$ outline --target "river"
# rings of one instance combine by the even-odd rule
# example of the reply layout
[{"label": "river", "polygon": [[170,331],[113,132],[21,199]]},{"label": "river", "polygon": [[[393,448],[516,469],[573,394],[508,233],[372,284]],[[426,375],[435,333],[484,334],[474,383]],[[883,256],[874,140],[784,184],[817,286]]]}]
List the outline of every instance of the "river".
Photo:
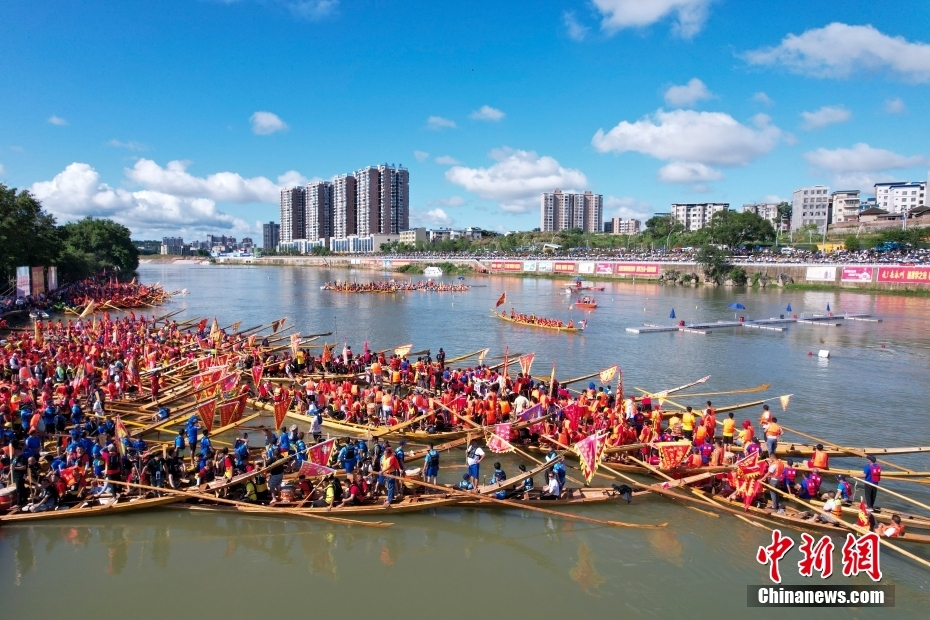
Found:
[{"label": "river", "polygon": [[[757,547],[771,542],[771,534],[724,514],[715,518],[656,497],[637,497],[631,505],[595,505],[582,510],[589,516],[641,523],[669,522],[666,529],[644,530],[603,527],[526,512],[453,509],[394,517],[391,529],[347,528],[300,520],[200,513],[173,509],[111,517],[0,528],[0,577],[4,617],[128,615],[137,618],[299,615],[351,618],[360,615],[466,618],[554,617],[581,613],[606,617],[722,618],[736,615],[787,617],[794,611],[746,609],[746,584],[768,584],[768,569],[755,561]],[[184,308],[184,316],[216,316],[222,325],[242,319],[244,328],[284,317],[304,334],[332,331],[359,351],[366,337],[376,349],[412,343],[415,350],[444,347],[449,357],[490,346],[492,355],[535,352],[534,375],[547,376],[555,362],[557,376],[565,379],[620,364],[626,389],[664,390],[711,374],[701,393],[773,384],[767,392],[714,397],[717,406],[793,394],[786,412],[775,399],[771,406],[784,425],[850,446],[930,445],[927,421],[930,299],[853,293],[666,287],[651,283],[608,282],[594,311],[569,310],[569,299],[559,293],[566,281],[500,276],[470,276],[468,293],[400,293],[393,295],[349,295],[319,290],[325,280],[389,278],[389,274],[296,268],[145,264],[138,269],[143,282],[160,282],[169,290],[188,289],[158,313]],[[745,329],[716,331],[709,335],[680,333],[630,334],[624,328],[645,323],[671,323],[670,312],[686,322],[733,319],[732,302],[745,304],[739,315],[760,318],[796,313],[873,313],[882,323],[843,322],[842,326],[792,325],[784,333]],[[930,599],[930,571],[885,549],[881,554],[882,584],[896,586],[895,617],[924,618]],[[583,334],[562,334],[516,326],[490,316],[489,309],[506,290],[506,309],[590,323]],[[817,584],[822,581],[798,576],[800,533],[785,529],[797,543],[780,565],[785,584]],[[844,578],[839,572],[841,537],[835,537],[834,572],[827,585],[866,585],[868,577]],[[459,451],[444,456],[441,479],[451,482],[461,477]],[[892,458],[901,465],[929,470],[926,454]],[[926,485],[889,486],[930,504]],[[822,618],[850,618],[850,609],[817,609]],[[879,492],[879,506],[913,509]],[[488,456],[514,472],[519,458]],[[737,420],[758,418],[759,407],[737,413]],[[841,459],[840,467],[862,467],[862,459]],[[910,544],[908,549],[930,560],[928,549]],[[699,407],[705,398],[675,399]],[[820,349],[829,350],[829,359],[817,358]]]}]

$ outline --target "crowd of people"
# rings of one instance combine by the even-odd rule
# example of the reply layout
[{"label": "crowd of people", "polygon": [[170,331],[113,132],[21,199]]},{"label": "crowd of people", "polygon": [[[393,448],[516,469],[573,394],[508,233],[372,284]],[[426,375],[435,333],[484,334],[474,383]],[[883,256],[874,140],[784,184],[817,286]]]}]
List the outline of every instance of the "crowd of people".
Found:
[{"label": "crowd of people", "polygon": [[385,293],[408,292],[466,292],[471,288],[464,284],[453,284],[430,279],[417,281],[403,281],[399,282],[394,280],[386,281],[364,282],[334,281],[325,283],[321,289],[325,290],[350,293]]}]

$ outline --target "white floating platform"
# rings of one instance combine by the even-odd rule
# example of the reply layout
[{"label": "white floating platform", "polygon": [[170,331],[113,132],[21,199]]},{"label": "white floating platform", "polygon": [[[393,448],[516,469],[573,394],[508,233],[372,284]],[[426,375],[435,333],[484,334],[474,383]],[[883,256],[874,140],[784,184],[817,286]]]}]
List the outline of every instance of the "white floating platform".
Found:
[{"label": "white floating platform", "polygon": [[745,327],[768,331],[784,332],[788,329],[779,325],[796,324],[802,324],[817,325],[827,327],[840,327],[840,320],[846,320],[879,323],[882,319],[874,318],[867,314],[849,314],[825,315],[817,314],[806,316],[802,314],[797,318],[789,318],[775,317],[764,319],[737,321],[722,320],[715,322],[696,323],[681,325],[662,325],[646,323],[639,327],[627,327],[626,332],[640,334],[681,331],[682,332],[706,335],[710,333],[708,330],[727,328],[738,328]]}]

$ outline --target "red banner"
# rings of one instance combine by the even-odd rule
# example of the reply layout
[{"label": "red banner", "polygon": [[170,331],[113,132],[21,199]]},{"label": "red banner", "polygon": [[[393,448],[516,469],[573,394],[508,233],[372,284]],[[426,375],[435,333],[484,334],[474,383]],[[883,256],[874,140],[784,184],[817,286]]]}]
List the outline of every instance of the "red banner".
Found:
[{"label": "red banner", "polygon": [[531,367],[535,357],[535,353],[530,353],[520,357],[519,360],[521,371],[525,376],[530,376]]},{"label": "red banner", "polygon": [[253,379],[253,381],[256,387],[260,384],[262,378],[263,372],[263,365],[259,362],[251,368],[251,372]]},{"label": "red banner", "polygon": [[334,438],[315,445],[309,448],[307,452],[307,461],[319,465],[328,466],[330,458],[334,448],[336,439]]},{"label": "red banner", "polygon": [[491,261],[490,265],[490,269],[496,271],[503,270],[504,266],[504,262],[502,261]]},{"label": "red banner", "polygon": [[299,470],[298,475],[303,475],[309,478],[325,476],[335,472],[335,470],[309,461],[303,461]]},{"label": "red banner", "polygon": [[685,456],[689,453],[691,446],[690,442],[668,442],[652,444],[659,450],[660,465],[660,469],[671,470],[680,466]]},{"label": "red banner", "polygon": [[587,437],[573,445],[579,457],[583,474],[587,483],[590,483],[597,468],[599,452],[597,434]]},{"label": "red banner", "polygon": [[281,401],[274,404],[274,412],[275,428],[280,429],[284,422],[285,417],[291,403],[291,399],[289,393],[285,393],[284,397]]},{"label": "red banner", "polygon": [[495,424],[487,442],[487,446],[492,452],[499,453],[513,452],[515,449],[509,442],[511,437],[512,427],[511,423]]},{"label": "red banner", "polygon": [[873,267],[848,266],[842,267],[841,278],[841,282],[850,282],[871,283],[873,279]]},{"label": "red banner", "polygon": [[877,282],[882,283],[925,284],[930,284],[930,268],[926,267],[916,267],[895,266],[891,267],[879,267],[878,270]]},{"label": "red banner", "polygon": [[643,275],[658,275],[660,270],[660,265],[653,263],[619,263],[615,265],[615,273],[618,275],[630,276]]},{"label": "red banner", "polygon": [[212,432],[216,406],[216,400],[211,400],[198,406],[198,413],[205,428],[208,432]]},{"label": "red banner", "polygon": [[219,407],[219,409],[221,426],[224,427],[232,423],[232,421],[239,404],[239,400],[234,400],[223,403]]},{"label": "red banner", "polygon": [[612,275],[614,272],[614,267],[613,263],[597,263],[596,266],[595,273],[601,275]]},{"label": "red banner", "polygon": [[573,262],[555,262],[552,270],[556,273],[574,273],[576,269],[576,264]]},{"label": "red banner", "polygon": [[237,400],[237,406],[230,420],[230,423],[235,423],[242,419],[243,415],[247,402],[248,395],[243,393]]},{"label": "red banner", "polygon": [[582,408],[576,404],[573,403],[563,408],[562,412],[565,418],[569,420],[571,429],[573,432],[578,430],[579,422],[583,412]]},{"label": "red banner", "polygon": [[523,265],[522,261],[507,261],[503,263],[503,270],[512,272],[517,271],[523,271]]}]

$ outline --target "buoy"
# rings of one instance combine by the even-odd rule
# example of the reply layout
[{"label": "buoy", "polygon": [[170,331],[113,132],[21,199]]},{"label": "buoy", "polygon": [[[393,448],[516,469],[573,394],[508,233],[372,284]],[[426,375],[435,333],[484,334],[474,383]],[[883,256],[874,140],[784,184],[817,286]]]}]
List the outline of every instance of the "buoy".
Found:
[{"label": "buoy", "polygon": [[886,348],[886,346],[887,345],[883,344],[882,343],[881,348],[885,349],[883,348]]},{"label": "buoy", "polygon": [[813,356],[813,352],[811,351],[809,351],[808,354],[808,356]]},{"label": "buoy", "polygon": [[829,350],[819,350],[818,355],[819,358],[829,358],[830,354]]}]

